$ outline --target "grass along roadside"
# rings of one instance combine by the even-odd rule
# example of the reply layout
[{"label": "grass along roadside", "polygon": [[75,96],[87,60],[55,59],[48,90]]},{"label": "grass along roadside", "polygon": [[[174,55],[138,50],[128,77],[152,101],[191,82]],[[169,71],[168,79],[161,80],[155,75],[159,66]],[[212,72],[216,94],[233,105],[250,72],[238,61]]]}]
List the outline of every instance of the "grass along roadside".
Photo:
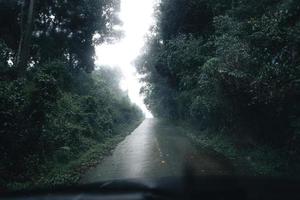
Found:
[{"label": "grass along roadside", "polygon": [[[249,145],[241,144],[242,142],[236,137],[228,135],[230,134],[216,133],[208,130],[200,131],[190,124],[185,122],[176,122],[178,127],[184,135],[191,139],[192,142],[196,144],[199,148],[210,149],[225,156],[225,157],[229,159],[234,168],[236,175],[249,176],[258,176],[281,177],[287,177],[292,178],[299,177],[299,173],[298,169],[299,165],[297,161],[293,161],[288,154],[287,149],[276,149],[270,146],[266,145],[258,144],[258,143]],[[292,171],[289,169],[295,169]]]},{"label": "grass along roadside", "polygon": [[12,182],[7,185],[8,189],[13,191],[25,189],[42,188],[52,188],[61,185],[74,185],[78,184],[80,180],[82,175],[90,168],[95,166],[101,162],[105,156],[109,156],[114,148],[127,136],[135,129],[139,126],[142,120],[134,122],[130,124],[122,124],[116,127],[115,132],[118,133],[104,140],[104,142],[96,144],[90,147],[88,151],[85,152],[78,156],[78,158],[66,163],[53,163],[46,164],[42,167],[49,170],[42,170],[45,172],[41,174],[29,181],[24,183]]}]

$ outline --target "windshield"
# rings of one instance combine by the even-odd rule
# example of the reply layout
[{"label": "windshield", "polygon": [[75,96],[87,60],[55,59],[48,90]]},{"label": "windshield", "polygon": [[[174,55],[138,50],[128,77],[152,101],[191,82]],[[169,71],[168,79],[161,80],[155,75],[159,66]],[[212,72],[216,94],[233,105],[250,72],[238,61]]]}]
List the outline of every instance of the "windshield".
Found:
[{"label": "windshield", "polygon": [[1,0],[0,8],[0,191],[10,191],[43,187],[48,188],[59,185],[83,184],[111,180],[123,180],[137,178],[182,177],[188,174],[194,176],[234,176],[300,178],[300,1],[258,0],[85,0],[44,1],[29,0]]}]

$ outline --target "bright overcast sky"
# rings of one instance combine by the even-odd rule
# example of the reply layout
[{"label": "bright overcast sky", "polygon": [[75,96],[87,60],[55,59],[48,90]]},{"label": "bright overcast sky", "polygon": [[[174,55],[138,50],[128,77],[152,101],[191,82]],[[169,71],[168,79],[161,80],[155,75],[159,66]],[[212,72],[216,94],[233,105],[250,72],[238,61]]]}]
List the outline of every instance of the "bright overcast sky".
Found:
[{"label": "bright overcast sky", "polygon": [[130,98],[132,102],[138,105],[143,111],[148,118],[153,115],[149,112],[144,104],[143,99],[139,92],[142,84],[139,81],[137,72],[133,62],[138,56],[145,43],[145,38],[146,34],[151,26],[154,22],[153,14],[154,8],[155,0],[121,0],[121,10],[119,15],[121,20],[124,22],[121,28],[124,32],[124,36],[121,40],[114,44],[104,44],[96,47],[96,55],[99,59],[96,60],[96,65],[103,65],[116,66],[120,68],[122,72],[124,77],[122,81],[120,82],[120,86],[123,90],[127,90]]}]

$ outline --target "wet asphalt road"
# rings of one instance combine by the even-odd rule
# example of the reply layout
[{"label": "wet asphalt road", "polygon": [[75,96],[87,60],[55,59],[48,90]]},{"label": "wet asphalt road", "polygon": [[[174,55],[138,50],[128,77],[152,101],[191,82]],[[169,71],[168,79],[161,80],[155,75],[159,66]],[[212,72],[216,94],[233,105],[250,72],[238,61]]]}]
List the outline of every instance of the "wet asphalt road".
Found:
[{"label": "wet asphalt road", "polygon": [[112,155],[107,157],[96,167],[87,172],[83,177],[82,182],[87,183],[110,180],[120,179],[143,178],[152,178],[176,176],[177,177],[183,176],[186,166],[192,166],[195,175],[225,175],[231,173],[231,169],[224,160],[213,154],[199,149],[187,138],[180,133],[180,130],[171,124],[154,119],[147,119],[119,144],[113,152]]}]

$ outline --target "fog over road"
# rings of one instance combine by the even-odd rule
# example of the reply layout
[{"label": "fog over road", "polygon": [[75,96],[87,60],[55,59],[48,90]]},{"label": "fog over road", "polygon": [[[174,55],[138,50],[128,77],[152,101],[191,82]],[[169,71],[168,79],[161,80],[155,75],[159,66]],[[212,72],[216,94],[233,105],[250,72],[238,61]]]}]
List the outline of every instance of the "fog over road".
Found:
[{"label": "fog over road", "polygon": [[174,176],[183,176],[186,166],[192,166],[195,175],[214,175],[227,174],[231,173],[230,167],[227,166],[226,162],[215,155],[199,149],[187,138],[181,134],[179,129],[169,123],[161,121],[157,119],[145,119],[144,122],[120,143],[113,152],[111,156],[106,157],[98,166],[92,169],[83,177],[82,182],[87,183],[109,180],[133,178],[152,178]]}]

